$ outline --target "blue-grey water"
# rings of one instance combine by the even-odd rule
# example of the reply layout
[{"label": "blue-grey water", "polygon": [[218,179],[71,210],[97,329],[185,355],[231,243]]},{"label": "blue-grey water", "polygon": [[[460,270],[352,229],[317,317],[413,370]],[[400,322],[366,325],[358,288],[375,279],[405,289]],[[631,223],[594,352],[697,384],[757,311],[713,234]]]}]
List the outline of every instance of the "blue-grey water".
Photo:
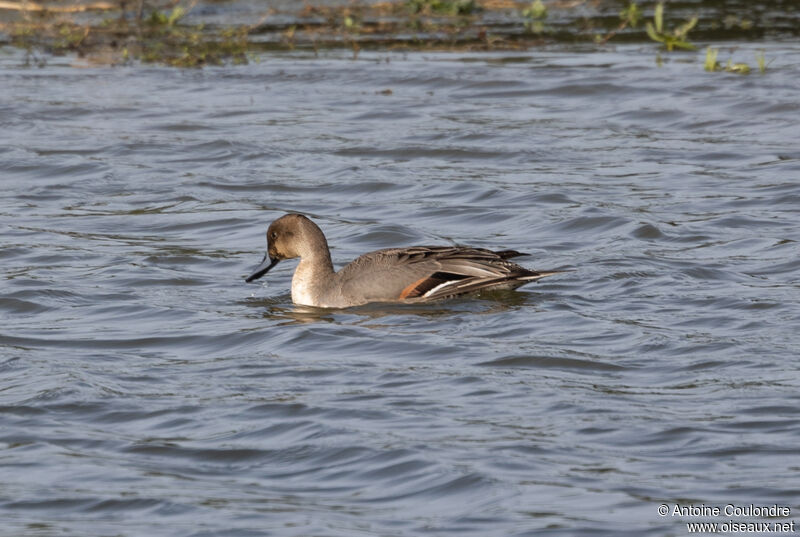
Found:
[{"label": "blue-grey water", "polygon": [[[381,536],[684,536],[692,516],[659,516],[658,506],[779,505],[791,509],[788,518],[720,517],[701,520],[800,522],[800,246],[800,50],[796,43],[758,43],[719,53],[755,65],[754,52],[765,47],[769,69],[746,76],[702,71],[703,52],[663,55],[661,66],[650,44],[593,50],[535,50],[518,54],[394,53],[265,55],[249,66],[182,70],[146,66],[74,68],[79,58],[52,58],[45,68],[24,67],[24,52],[0,50],[0,261],[0,534],[11,536]],[[574,269],[512,292],[411,307],[374,305],[339,311],[294,307],[288,290],[295,262],[285,261],[255,285],[242,280],[264,255],[266,225],[289,210],[307,213],[324,229],[339,265],[369,250],[392,246],[456,243],[529,252],[522,264],[537,269]]]}]

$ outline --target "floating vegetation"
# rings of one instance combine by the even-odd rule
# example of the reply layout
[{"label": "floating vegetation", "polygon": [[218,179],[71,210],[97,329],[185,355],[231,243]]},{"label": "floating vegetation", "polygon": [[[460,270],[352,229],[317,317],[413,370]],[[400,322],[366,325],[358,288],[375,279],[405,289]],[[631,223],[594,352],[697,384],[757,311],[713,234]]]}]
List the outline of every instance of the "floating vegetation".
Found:
[{"label": "floating vegetation", "polygon": [[180,67],[200,67],[206,65],[218,65],[228,62],[236,64],[244,64],[248,62],[248,50],[247,31],[240,28],[227,28],[217,31],[212,35],[206,34],[201,26],[187,27],[178,26],[173,22],[154,27],[140,41],[125,49],[124,55],[129,58],[131,54],[142,61],[152,63],[160,63]]},{"label": "floating vegetation", "polygon": [[544,22],[547,17],[547,9],[541,0],[533,0],[527,8],[522,11],[522,15],[525,20],[524,26],[529,32],[538,34],[543,33],[545,29]]},{"label": "floating vegetation", "polygon": [[672,51],[675,47],[687,50],[694,50],[697,48],[688,41],[688,34],[696,25],[699,17],[695,16],[688,21],[671,32],[667,32],[664,28],[664,2],[659,2],[655,8],[653,22],[647,22],[646,27],[647,34],[652,40],[663,44],[667,51]]},{"label": "floating vegetation", "polygon": [[[741,62],[737,63],[733,63],[732,59],[728,59],[727,63],[723,67],[717,60],[719,48],[708,47],[706,50],[706,55],[704,63],[704,69],[709,72],[722,71],[739,74],[749,74],[752,68],[746,63]],[[759,51],[755,55],[759,73],[765,73],[768,65],[763,51]]]},{"label": "floating vegetation", "polygon": [[[781,21],[780,36],[800,35],[800,16],[793,11],[796,0],[776,0],[770,11],[749,11],[747,2],[723,9],[711,1],[670,3],[668,10],[663,2],[632,0],[622,4],[619,0],[422,0],[382,1],[354,0],[336,5],[315,5],[309,2],[285,3],[285,11],[249,2],[241,12],[231,8],[227,27],[219,24],[220,5],[217,0],[63,0],[57,5],[41,4],[26,0],[0,0],[0,40],[27,49],[32,57],[45,58],[49,55],[72,54],[105,64],[148,62],[191,67],[229,63],[247,63],[257,51],[304,50],[316,53],[325,48],[352,48],[354,58],[364,48],[393,50],[521,50],[553,43],[606,43],[610,41],[640,42],[649,39],[664,46],[660,50],[695,49],[688,36],[695,28],[704,40],[747,38],[758,38],[770,30],[763,21]],[[645,11],[652,10],[652,19],[643,24]],[[743,67],[731,64],[731,72],[743,72]],[[727,69],[715,64],[708,71]],[[766,60],[762,60],[759,70],[766,69]],[[77,3],[66,7],[65,1]]]},{"label": "floating vegetation", "polygon": [[464,15],[470,15],[479,11],[480,7],[475,0],[406,0],[405,5],[409,8],[412,13],[418,14],[422,13],[429,14]]},{"label": "floating vegetation", "polygon": [[228,62],[239,64],[247,63],[248,43],[246,27],[234,27],[209,30],[202,25],[185,25],[180,22],[188,12],[183,6],[176,6],[168,11],[153,10],[146,16],[130,21],[124,17],[104,19],[96,25],[80,24],[68,19],[59,18],[51,22],[40,15],[41,20],[27,19],[12,26],[12,43],[31,52],[35,48],[41,48],[52,54],[76,53],[80,56],[93,54],[101,63],[126,63],[134,60],[183,67],[197,67],[205,65],[217,65]]},{"label": "floating vegetation", "polygon": [[730,72],[741,74],[749,74],[751,69],[748,64],[744,63],[732,63],[732,59],[729,59],[725,67],[725,71]]}]

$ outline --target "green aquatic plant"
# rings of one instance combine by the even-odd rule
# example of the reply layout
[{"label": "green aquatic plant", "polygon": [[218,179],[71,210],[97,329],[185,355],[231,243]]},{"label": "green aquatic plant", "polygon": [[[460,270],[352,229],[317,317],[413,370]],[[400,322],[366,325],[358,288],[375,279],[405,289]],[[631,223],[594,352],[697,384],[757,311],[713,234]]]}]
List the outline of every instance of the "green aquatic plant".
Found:
[{"label": "green aquatic plant", "polygon": [[669,32],[664,29],[664,2],[659,2],[655,8],[653,22],[648,21],[646,25],[646,30],[647,34],[652,40],[660,43],[665,47],[667,51],[672,51],[675,47],[687,50],[694,50],[697,48],[688,41],[688,34],[698,22],[698,16],[694,17],[682,25]]},{"label": "green aquatic plant", "polygon": [[733,63],[731,59],[729,59],[725,67],[725,71],[740,74],[749,74],[751,70],[750,66],[745,63]]},{"label": "green aquatic plant", "polygon": [[67,24],[63,24],[58,27],[58,38],[53,44],[54,50],[77,50],[90,33],[90,28],[87,26],[78,26]]},{"label": "green aquatic plant", "polygon": [[416,14],[423,13],[428,13],[452,15],[468,15],[473,14],[481,9],[475,0],[406,0],[405,5],[411,12]]},{"label": "green aquatic plant", "polygon": [[759,72],[763,74],[766,70],[767,65],[765,56],[764,51],[759,51],[756,55],[756,59],[759,70]]},{"label": "green aquatic plant", "polygon": [[[706,51],[706,56],[704,64],[705,70],[711,72],[718,71],[722,71],[739,74],[749,74],[752,68],[745,62],[733,63],[732,59],[728,60],[724,67],[716,60],[720,49],[708,47]],[[763,51],[756,52],[756,60],[759,72],[763,74],[766,70],[768,65]]]},{"label": "green aquatic plant", "polygon": [[179,20],[185,16],[186,10],[180,6],[175,6],[169,14],[156,10],[152,11],[148,19],[148,23],[153,26],[162,26],[173,27]]},{"label": "green aquatic plant", "polygon": [[353,60],[357,59],[360,49],[357,39],[361,26],[360,24],[354,16],[348,14],[344,18],[342,22],[345,33],[348,34],[353,52]]},{"label": "green aquatic plant", "polygon": [[631,2],[627,7],[620,11],[619,16],[625,26],[636,27],[641,18],[642,14],[641,10],[635,2]]},{"label": "green aquatic plant", "polygon": [[[17,5],[22,14],[15,22],[0,22],[0,35],[15,46],[48,54],[75,54],[91,62],[111,64],[143,61],[188,66],[249,61],[251,50],[310,49],[352,47],[355,57],[361,47],[440,48],[463,50],[520,50],[539,45],[544,34],[554,42],[580,41],[596,32],[595,41],[603,43],[615,36],[633,41],[643,38],[645,25],[651,39],[659,43],[657,62],[666,61],[667,51],[693,47],[688,38],[698,19],[685,21],[668,17],[670,6],[660,0],[604,0],[406,0],[371,2],[352,0],[345,2],[306,3],[295,23],[287,25],[283,17],[270,17],[278,8],[269,8],[261,19],[242,22],[231,30],[224,30],[215,24],[194,25],[187,21],[197,0],[174,0],[170,3],[146,4],[140,0],[124,0],[120,3],[96,0],[86,0],[65,12],[59,6],[31,8],[37,3],[26,1],[5,3]],[[617,6],[610,16],[587,17],[579,6],[607,3]],[[718,25],[749,27],[749,22],[732,10],[733,15],[718,21]],[[106,13],[102,19],[81,15],[79,19],[66,13],[81,12],[89,4]],[[707,70],[743,72],[741,64],[719,65],[712,60]],[[753,70],[765,71],[768,63],[763,54],[750,61]],[[715,39],[712,20],[705,28],[704,38]],[[510,29],[506,22],[509,14],[516,17],[516,24]],[[475,16],[479,12],[487,12],[489,16]],[[249,36],[260,36],[255,43]]]},{"label": "green aquatic plant", "polygon": [[753,22],[750,20],[742,17],[738,17],[734,15],[727,15],[722,21],[723,27],[726,29],[740,28],[742,30],[750,30],[753,26]]},{"label": "green aquatic plant", "polygon": [[756,53],[756,60],[759,71],[762,75],[766,72],[767,68],[772,62],[771,59],[768,63],[766,60],[765,54],[763,50],[761,50]]},{"label": "green aquatic plant", "polygon": [[246,26],[215,29],[208,29],[203,25],[187,25],[180,23],[188,13],[187,9],[178,5],[168,11],[154,10],[144,17],[135,30],[136,40],[130,40],[123,52],[123,62],[137,60],[148,63],[158,63],[180,67],[200,67],[206,65],[217,65],[229,62],[236,64],[248,63],[248,30]]},{"label": "green aquatic plant", "polygon": [[717,62],[717,58],[719,51],[719,49],[707,47],[706,51],[706,55],[704,65],[704,69],[709,72],[713,72],[720,69],[719,63]]},{"label": "green aquatic plant", "polygon": [[117,64],[137,61],[183,67],[196,67],[227,63],[242,64],[248,62],[248,27],[236,27],[217,29],[208,29],[201,25],[190,26],[179,23],[186,11],[175,8],[168,12],[148,13],[140,22],[134,18],[135,24],[131,24],[130,20],[117,18],[104,20],[100,25],[92,26],[61,20],[54,22],[45,20],[36,24],[14,25],[12,37],[29,50],[42,49],[51,54],[76,53],[94,63]]},{"label": "green aquatic plant", "polygon": [[613,29],[606,34],[605,35],[599,34],[595,36],[595,41],[600,44],[606,43],[607,42],[618,33],[628,27],[635,28],[638,24],[641,18],[642,13],[637,3],[632,1],[627,7],[620,11],[619,15],[620,21],[619,26]]},{"label": "green aquatic plant", "polygon": [[343,25],[346,30],[350,32],[358,32],[360,28],[359,22],[351,15],[346,15],[343,21]]},{"label": "green aquatic plant", "polygon": [[545,30],[544,21],[547,17],[547,9],[541,0],[534,0],[527,8],[522,11],[522,15],[525,20],[524,24],[527,31],[534,33],[541,33]]},{"label": "green aquatic plant", "polygon": [[161,24],[143,32],[139,40],[126,49],[128,56],[149,63],[159,63],[179,67],[200,67],[206,65],[219,65],[229,61],[235,64],[248,64],[248,29],[244,27],[233,27],[212,31],[206,30],[202,25],[194,26],[183,26],[176,23],[177,17],[171,23],[168,19],[165,24]]}]

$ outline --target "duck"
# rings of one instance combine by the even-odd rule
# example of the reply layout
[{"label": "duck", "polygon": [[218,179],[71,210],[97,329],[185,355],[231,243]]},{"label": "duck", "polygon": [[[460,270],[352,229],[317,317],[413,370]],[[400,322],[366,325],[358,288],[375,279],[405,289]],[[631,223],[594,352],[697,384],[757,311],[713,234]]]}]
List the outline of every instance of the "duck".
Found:
[{"label": "duck", "polygon": [[436,301],[496,289],[513,289],[545,277],[566,272],[562,270],[544,271],[530,270],[508,260],[526,254],[513,250],[494,250],[464,246],[418,246],[381,249],[364,254],[339,270],[334,269],[327,240],[321,229],[308,216],[290,212],[271,222],[266,234],[267,250],[262,261],[245,280],[248,284],[263,277],[282,260],[300,258],[291,282],[291,296],[293,304],[325,308],[346,308],[375,302],[398,303],[415,303]]}]

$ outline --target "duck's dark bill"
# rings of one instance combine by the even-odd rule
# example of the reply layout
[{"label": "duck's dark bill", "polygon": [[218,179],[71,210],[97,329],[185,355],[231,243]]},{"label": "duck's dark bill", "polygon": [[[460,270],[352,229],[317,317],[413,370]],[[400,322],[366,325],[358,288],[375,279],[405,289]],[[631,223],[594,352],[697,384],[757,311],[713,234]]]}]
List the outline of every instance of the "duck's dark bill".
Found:
[{"label": "duck's dark bill", "polygon": [[273,259],[265,255],[263,260],[253,273],[244,280],[248,283],[260,278],[276,265],[279,261],[279,259]]}]

